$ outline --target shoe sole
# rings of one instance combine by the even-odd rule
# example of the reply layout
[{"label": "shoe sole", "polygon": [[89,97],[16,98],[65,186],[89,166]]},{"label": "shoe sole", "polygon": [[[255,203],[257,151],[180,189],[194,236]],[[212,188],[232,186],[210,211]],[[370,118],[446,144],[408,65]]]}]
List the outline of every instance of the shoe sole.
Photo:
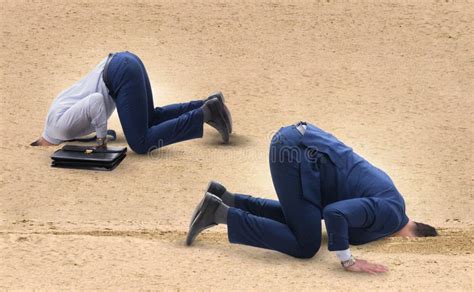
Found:
[{"label": "shoe sole", "polygon": [[[206,197],[206,193],[210,193],[213,194],[209,191],[211,186],[211,184],[215,181],[211,180],[207,185],[207,186],[204,192],[204,195],[200,202],[197,206],[193,212],[190,223],[189,224],[189,228],[191,228],[191,226],[195,220],[196,217],[198,213],[201,208],[204,201]],[[215,195],[214,193],[213,195]]]},{"label": "shoe sole", "polygon": [[204,195],[203,197],[194,210],[192,215],[191,220],[189,224],[189,227],[190,229],[195,220],[199,212],[199,210],[201,210],[203,204],[206,197],[206,194],[209,189],[211,183],[208,183],[208,185],[205,191],[204,190]]},{"label": "shoe sole", "polygon": [[222,92],[221,91],[218,91],[211,93],[208,98],[211,97],[221,99],[224,104],[225,102],[225,98]]},{"label": "shoe sole", "polygon": [[227,119],[223,119],[225,120],[230,134],[232,133],[232,119],[231,114],[227,106],[223,103],[223,106],[225,115],[227,115]]},{"label": "shoe sole", "polygon": [[[233,129],[232,121],[232,117],[230,111],[226,105],[224,95],[221,93],[223,92],[216,92],[210,95],[217,99],[222,103],[224,110],[225,114],[227,115],[227,119],[224,119],[224,122],[225,121],[229,131],[229,134],[231,134]],[[228,120],[228,124],[227,122]]]},{"label": "shoe sole", "polygon": [[201,215],[205,212],[208,206],[211,199],[207,200],[206,199],[206,195],[200,204],[198,205],[202,206],[198,209],[197,214],[190,226],[186,240],[186,245],[190,246],[193,242],[196,237],[203,231],[207,229],[217,225],[218,224],[211,224],[203,228],[198,229],[193,231],[192,233],[192,228],[195,223],[199,220]]},{"label": "shoe sole", "polygon": [[226,130],[227,131],[220,131],[214,122],[209,122],[207,123],[217,129],[220,134],[222,138],[224,143],[227,144],[229,143],[230,136],[229,127],[227,120],[224,116],[223,114],[225,114],[225,107],[224,103],[220,100],[219,101],[221,107],[222,105],[222,110],[219,111],[219,115],[222,120],[224,123]]},{"label": "shoe sole", "polygon": [[227,126],[228,125],[229,132],[231,135],[233,128],[232,121],[232,117],[230,112],[228,108],[225,103],[225,98],[222,92],[216,92],[218,93],[213,94],[217,96],[218,94],[221,98],[221,102],[223,103],[224,109],[225,112],[228,117],[229,124],[228,122]]}]

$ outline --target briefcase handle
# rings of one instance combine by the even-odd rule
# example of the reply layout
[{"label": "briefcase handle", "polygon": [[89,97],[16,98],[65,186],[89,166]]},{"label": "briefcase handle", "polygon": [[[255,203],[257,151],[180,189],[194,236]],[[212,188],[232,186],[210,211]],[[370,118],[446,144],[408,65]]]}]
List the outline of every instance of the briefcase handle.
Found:
[{"label": "briefcase handle", "polygon": [[93,146],[73,145],[64,145],[61,150],[64,151],[74,152],[89,153],[123,153],[127,151],[127,148],[125,147],[118,149],[105,148]]}]

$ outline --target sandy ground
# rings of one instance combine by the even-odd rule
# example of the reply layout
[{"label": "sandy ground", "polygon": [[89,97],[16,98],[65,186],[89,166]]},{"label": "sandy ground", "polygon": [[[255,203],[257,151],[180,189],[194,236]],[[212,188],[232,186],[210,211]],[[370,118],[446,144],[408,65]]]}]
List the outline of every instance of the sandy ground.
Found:
[{"label": "sandy ground", "polygon": [[[409,289],[472,290],[474,257],[473,182],[473,100],[474,58],[473,29],[474,4],[462,1],[380,1],[328,1],[319,2],[165,1],[142,2],[120,1],[1,1],[0,20],[1,171],[0,180],[0,288],[162,289],[315,290]],[[353,249],[356,256],[388,265],[391,271],[382,277],[345,273],[323,243],[321,251],[312,260],[298,260],[275,252],[228,244],[224,226],[206,232],[192,248],[184,247],[184,240],[191,213],[209,179],[217,179],[234,191],[276,199],[269,172],[267,150],[271,134],[283,126],[301,120],[310,121],[335,134],[361,154],[390,174],[405,197],[410,217],[440,227],[441,237],[413,240],[389,239]],[[114,172],[92,172],[49,168],[50,155],[55,148],[38,149],[26,146],[40,134],[49,105],[58,93],[88,72],[110,51],[130,50],[141,56],[149,71],[157,105],[200,98],[215,90],[223,90],[233,113],[235,132],[230,145],[220,145],[216,132],[206,127],[204,139],[181,143],[146,156],[131,154]],[[115,145],[126,145],[117,116],[110,123],[121,135]]]}]

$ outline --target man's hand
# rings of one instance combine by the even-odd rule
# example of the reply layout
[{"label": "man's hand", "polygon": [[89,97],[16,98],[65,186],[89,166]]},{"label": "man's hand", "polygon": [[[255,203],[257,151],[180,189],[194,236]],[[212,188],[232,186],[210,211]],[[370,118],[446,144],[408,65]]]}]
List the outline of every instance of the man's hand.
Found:
[{"label": "man's hand", "polygon": [[106,149],[107,147],[107,143],[106,138],[97,138],[96,141],[96,148],[99,149]]},{"label": "man's hand", "polygon": [[354,264],[344,269],[348,270],[346,271],[357,272],[363,272],[371,274],[376,274],[383,273],[388,271],[388,268],[382,265],[370,263],[364,260],[356,259]]}]

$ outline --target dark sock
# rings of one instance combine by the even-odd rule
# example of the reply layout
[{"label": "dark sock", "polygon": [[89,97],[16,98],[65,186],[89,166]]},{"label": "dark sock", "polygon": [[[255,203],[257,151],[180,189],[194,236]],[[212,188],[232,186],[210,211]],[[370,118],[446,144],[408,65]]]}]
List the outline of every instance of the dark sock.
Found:
[{"label": "dark sock", "polygon": [[221,203],[214,213],[214,219],[215,223],[220,224],[227,224],[227,216],[229,208],[228,206],[223,203]]},{"label": "dark sock", "polygon": [[226,191],[222,194],[221,198],[226,205],[230,207],[235,207],[235,196],[234,194],[227,191]]},{"label": "dark sock", "polygon": [[201,108],[203,111],[203,118],[204,122],[208,122],[211,118],[211,111],[208,106],[207,102],[205,102],[201,107]]}]

